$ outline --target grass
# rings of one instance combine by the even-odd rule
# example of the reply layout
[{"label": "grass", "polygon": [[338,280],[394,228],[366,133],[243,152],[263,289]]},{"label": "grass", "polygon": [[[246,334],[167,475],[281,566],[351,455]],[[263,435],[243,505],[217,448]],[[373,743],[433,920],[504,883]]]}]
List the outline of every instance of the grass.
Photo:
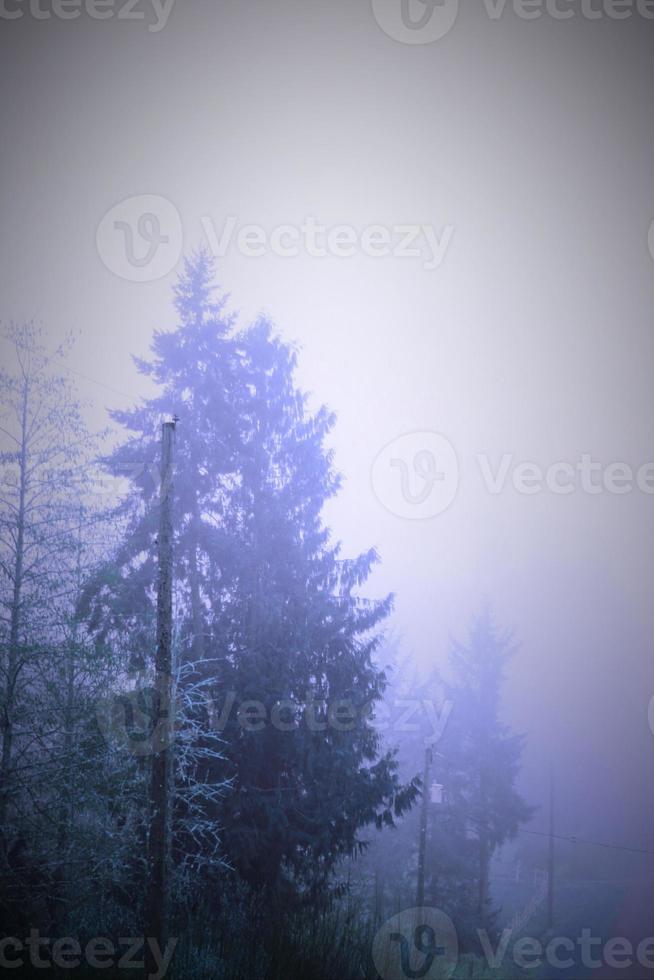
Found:
[{"label": "grass", "polygon": [[[274,908],[242,890],[235,889],[221,897],[219,905],[206,904],[178,924],[179,940],[166,980],[379,980],[372,959],[373,942],[377,929],[364,905],[350,897],[316,909],[299,909],[292,914],[280,907]],[[575,937],[583,927],[591,927],[601,936],[605,931],[620,892],[615,885],[594,883],[591,889],[581,883],[561,883],[557,891],[557,934]],[[558,974],[547,967],[526,972],[514,964],[511,947],[519,935],[514,935],[501,965],[493,970],[481,955],[461,954],[452,980],[520,980],[570,977],[570,971]],[[73,970],[49,970],[49,976],[85,979],[100,976],[108,980],[145,976],[141,971],[110,968],[93,971],[81,966]],[[519,934],[547,940],[543,909],[539,909]],[[505,922],[524,904],[526,896],[516,887],[504,894]],[[43,976],[43,970],[23,969],[20,976]],[[574,972],[575,978],[583,976],[583,972]]]}]

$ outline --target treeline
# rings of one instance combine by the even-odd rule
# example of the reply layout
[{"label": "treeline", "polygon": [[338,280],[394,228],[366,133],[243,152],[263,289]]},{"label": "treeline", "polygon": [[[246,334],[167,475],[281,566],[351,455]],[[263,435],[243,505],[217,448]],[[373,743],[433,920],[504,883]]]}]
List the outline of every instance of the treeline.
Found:
[{"label": "treeline", "polygon": [[374,921],[380,923],[400,908],[425,905],[441,908],[455,921],[460,951],[479,951],[478,929],[496,937],[501,928],[500,909],[494,901],[491,884],[492,859],[534,813],[516,789],[525,739],[502,722],[502,689],[506,671],[518,647],[509,631],[498,628],[487,606],[474,617],[464,642],[452,641],[445,669],[419,674],[412,659],[401,653],[400,644],[391,638],[383,650],[383,664],[387,680],[379,726],[385,745],[397,749],[401,778],[419,772],[425,790],[419,802],[403,819],[374,838],[360,861],[348,862],[349,887],[364,900]]},{"label": "treeline", "polygon": [[[172,932],[187,939],[186,967],[193,975],[328,976],[330,970],[367,971],[367,940],[356,939],[351,918],[333,920],[335,932],[315,933],[315,916],[329,916],[349,889],[345,869],[382,827],[395,828],[404,845],[377,867],[379,892],[414,876],[413,824],[420,812],[422,741],[382,732],[374,717],[391,690],[384,666],[384,626],[393,598],[369,599],[362,594],[378,555],[373,551],[345,559],[321,519],[325,503],[340,488],[326,440],[335,419],[324,407],[312,412],[294,380],[296,354],[265,318],[241,330],[214,285],[212,263],[203,252],[189,259],[175,289],[176,329],[155,333],[150,359],[135,362],[159,393],[133,409],[111,413],[123,436],[103,455],[99,438],[89,433],[66,366],[66,346],[52,354],[34,325],[8,327],[17,369],[2,375],[1,616],[0,905],[6,935],[22,935],[34,927],[57,936],[142,935],[148,885],[149,781],[153,756],[165,747],[172,758],[171,876]],[[453,679],[430,678],[430,698],[455,706],[436,749],[446,761],[438,768],[448,792],[448,817],[428,826],[424,873],[425,902],[440,901],[456,914],[489,916],[488,865],[493,852],[529,813],[513,789],[522,744],[498,724],[499,687],[509,642],[485,620],[473,632],[472,645],[453,652]],[[175,419],[173,704],[162,704],[154,668],[161,422]],[[174,714],[173,744],[162,744],[162,718],[168,709]],[[280,944],[293,947],[292,966],[280,953]],[[376,916],[361,908],[364,931]],[[342,959],[329,962],[320,943]]]}]

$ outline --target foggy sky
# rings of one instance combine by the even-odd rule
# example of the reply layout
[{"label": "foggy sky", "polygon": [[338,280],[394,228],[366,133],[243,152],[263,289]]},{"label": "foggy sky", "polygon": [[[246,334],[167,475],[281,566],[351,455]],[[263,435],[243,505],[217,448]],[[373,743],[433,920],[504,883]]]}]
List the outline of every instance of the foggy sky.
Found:
[{"label": "foggy sky", "polygon": [[[186,252],[206,241],[201,219],[210,218],[219,233],[228,215],[268,229],[313,218],[325,226],[426,225],[454,230],[441,266],[425,270],[421,258],[243,256],[233,246],[218,264],[218,274],[244,324],[264,309],[301,349],[299,382],[339,414],[332,442],[346,485],[326,515],[349,555],[375,544],[383,559],[369,590],[398,593],[393,624],[420,663],[443,662],[450,633],[462,637],[471,614],[487,599],[522,643],[507,689],[506,719],[530,736],[523,786],[531,802],[542,802],[548,762],[556,762],[560,832],[596,834],[627,844],[653,847],[654,736],[648,728],[647,707],[654,690],[653,495],[625,494],[487,493],[476,456],[486,454],[495,471],[504,453],[542,466],[583,457],[638,466],[654,459],[652,382],[654,267],[647,234],[654,215],[653,20],[522,19],[509,6],[493,21],[481,3],[463,2],[450,33],[431,44],[404,44],[383,33],[367,0],[328,2],[177,0],[163,30],[148,31],[148,21],[35,19],[23,3],[23,18],[0,21],[2,198],[2,319],[41,318],[54,341],[71,328],[80,334],[71,362],[95,426],[106,423],[105,408],[127,405],[150,390],[131,365],[130,354],[145,355],[153,329],[174,326],[170,289],[182,262],[154,282],[129,282],[108,270],[96,248],[96,228],[109,208],[134,195],[162,195],[179,210]],[[371,464],[382,448],[403,433],[439,431],[452,443],[459,461],[459,489],[449,509],[431,519],[416,522],[387,512],[371,488]]]}]

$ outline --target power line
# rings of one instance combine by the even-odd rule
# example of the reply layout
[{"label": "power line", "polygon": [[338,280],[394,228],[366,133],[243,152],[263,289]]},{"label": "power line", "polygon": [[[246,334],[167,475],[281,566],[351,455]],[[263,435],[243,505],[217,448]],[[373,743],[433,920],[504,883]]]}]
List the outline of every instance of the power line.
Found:
[{"label": "power line", "polygon": [[[517,831],[519,833],[565,841],[575,844],[579,843],[611,849],[654,856],[654,851],[642,848],[614,844],[582,838],[575,835],[559,835],[546,832],[531,830],[521,828]],[[484,820],[468,814],[468,819],[473,822],[481,824]]]},{"label": "power line", "polygon": [[554,835],[544,832],[520,829],[519,833],[527,834],[537,836],[548,838],[552,837],[558,840],[567,841],[575,844],[579,843],[611,849],[654,856],[654,851],[641,848],[613,844],[581,838],[574,836]]},{"label": "power line", "polygon": [[111,386],[103,382],[93,378],[65,364],[62,364],[63,369],[81,378],[86,381],[104,388],[110,392],[139,401],[142,397]]}]

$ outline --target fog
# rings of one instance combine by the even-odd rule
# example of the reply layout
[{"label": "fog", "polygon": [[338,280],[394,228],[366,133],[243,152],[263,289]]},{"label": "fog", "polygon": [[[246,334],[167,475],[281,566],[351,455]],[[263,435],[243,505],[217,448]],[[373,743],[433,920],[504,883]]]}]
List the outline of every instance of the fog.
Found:
[{"label": "fog", "polygon": [[[186,256],[201,246],[216,254],[216,278],[243,327],[264,312],[284,340],[298,345],[297,384],[338,416],[327,440],[344,483],[323,516],[348,558],[374,546],[381,558],[361,592],[372,597],[397,596],[388,625],[403,651],[423,671],[446,668],[451,639],[465,641],[471,618],[487,606],[519,643],[502,695],[502,721],[527,738],[517,787],[535,811],[524,827],[547,834],[550,766],[554,774],[557,834],[654,852],[654,737],[647,716],[654,689],[652,580],[654,519],[653,356],[654,243],[654,131],[651,123],[654,23],[646,5],[614,8],[560,2],[574,16],[560,20],[544,5],[528,19],[521,6],[461,3],[451,29],[431,43],[402,43],[397,3],[179,0],[169,9],[141,4],[142,19],[92,17],[82,5],[77,19],[37,18],[26,3],[6,1],[0,33],[2,76],[2,321],[41,320],[52,347],[72,329],[77,338],[65,368],[86,401],[84,416],[92,430],[108,425],[107,409],[128,409],[156,390],[134,367],[132,356],[147,357],[154,331],[175,327],[172,291]],[[137,211],[112,208],[147,194],[165,236],[160,272],[129,263],[98,227],[123,219],[141,256],[157,226],[136,226]],[[653,856],[615,852],[616,877],[645,873],[652,897]],[[324,230],[313,242],[306,225],[347,226],[343,256]],[[415,467],[433,435],[438,474]],[[258,228],[250,247],[238,233],[247,225]],[[413,501],[432,480],[422,513]],[[409,493],[399,491],[403,460]],[[452,0],[432,15],[452,15]],[[412,0],[414,15],[429,6]]]}]

